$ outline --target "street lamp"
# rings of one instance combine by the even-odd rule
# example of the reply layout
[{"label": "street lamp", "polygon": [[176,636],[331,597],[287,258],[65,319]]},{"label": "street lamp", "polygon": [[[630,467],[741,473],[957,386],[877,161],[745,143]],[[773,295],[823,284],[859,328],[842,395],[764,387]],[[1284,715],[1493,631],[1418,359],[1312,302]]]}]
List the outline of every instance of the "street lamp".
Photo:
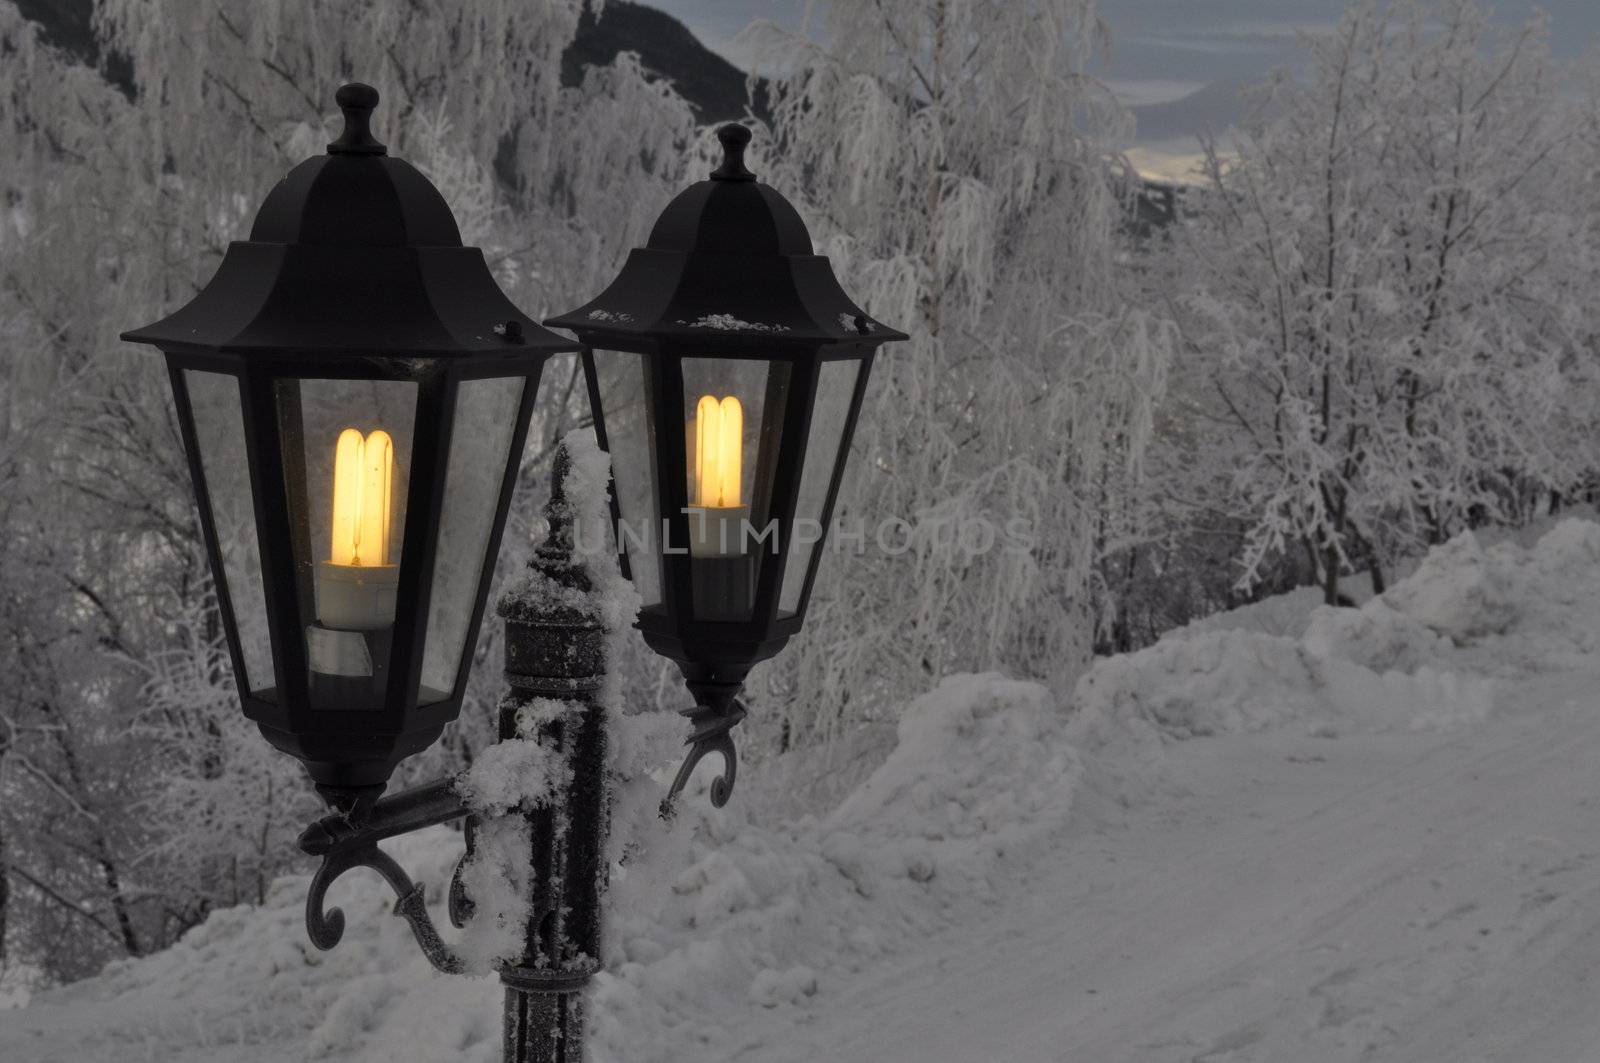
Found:
[{"label": "street lamp", "polygon": [[[517,862],[527,904],[516,957],[496,967],[506,988],[504,1058],[514,1063],[581,1059],[585,988],[601,963],[600,898],[611,870],[603,843],[607,813],[606,610],[576,540],[565,446],[556,453],[547,539],[530,560],[529,588],[504,596],[507,691],[497,707],[501,742],[534,741],[551,756],[547,788],[507,809],[472,799],[456,777],[380,797],[398,760],[427,748],[458,713],[541,369],[551,353],[581,349],[519,313],[498,289],[479,250],[465,247],[445,200],[420,172],[388,155],[368,129],[377,91],[356,83],[338,90],[346,128],[324,155],[298,165],[265,199],[248,240],[231,244],[214,278],[191,302],[162,320],[123,336],[164,351],[241,703],[272,745],[299,758],[334,810],[301,833],[300,850],[321,860],[307,891],[306,931],[320,949],[338,944],[345,921],[324,903],[332,882],[358,866],[379,872],[429,961],[446,973],[469,970],[469,960],[437,933],[420,887],[378,843],[427,826],[467,818],[469,862],[476,832],[519,816],[518,831],[492,830],[488,856]],[[678,662],[695,697],[693,748],[672,787],[675,796],[701,756],[721,751],[727,768],[712,797],[725,803],[736,771],[729,730],[745,714],[736,697],[747,672],[799,630],[875,348],[904,335],[870,318],[844,295],[792,206],[742,166],[750,131],[734,124],[718,131],[727,156],[711,178],[679,195],[601,298],[551,322],[578,332],[600,437],[615,457],[613,502],[624,521],[627,564],[645,604],[638,623],[652,647]],[[461,927],[474,911],[458,865],[449,900],[451,921]]]},{"label": "street lamp", "polygon": [[213,278],[187,306],[122,338],[164,351],[243,709],[275,747],[302,759],[322,796],[343,812],[367,808],[381,793],[398,760],[427,748],[458,714],[490,579],[542,366],[550,354],[577,348],[520,313],[502,294],[478,249],[465,247],[444,197],[415,167],[389,156],[368,128],[378,92],[352,83],[337,92],[346,128],[326,152],[295,167],[266,197],[247,241],[232,242]]},{"label": "street lamp", "polygon": [[662,212],[644,248],[633,250],[617,278],[593,302],[544,322],[574,332],[584,344],[584,361],[600,442],[613,456],[614,501],[624,562],[643,602],[637,624],[649,646],[678,664],[696,701],[691,753],[671,788],[675,797],[701,756],[721,752],[726,768],[711,790],[714,804],[726,802],[737,765],[728,732],[745,714],[736,697],[752,665],[775,654],[800,630],[874,354],[882,343],[908,337],[868,315],[843,292],[826,257],[815,254],[804,222],[789,201],[745,168],[750,129],[731,123],[717,130],[725,158],[709,179],[686,188]]}]

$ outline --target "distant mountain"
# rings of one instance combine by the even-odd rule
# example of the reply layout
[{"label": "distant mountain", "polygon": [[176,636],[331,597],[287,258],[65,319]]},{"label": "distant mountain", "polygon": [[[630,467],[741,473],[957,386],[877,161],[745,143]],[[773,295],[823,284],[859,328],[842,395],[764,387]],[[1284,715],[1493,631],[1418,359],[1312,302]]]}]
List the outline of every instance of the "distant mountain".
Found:
[{"label": "distant mountain", "polygon": [[[92,28],[93,0],[14,0],[22,16],[39,24],[47,42],[91,66],[101,66],[102,50]],[[105,60],[104,72],[109,80],[128,94],[132,95],[132,69],[124,57],[114,54]]]},{"label": "distant mountain", "polygon": [[[702,124],[744,118],[751,97],[746,90],[746,74],[721,56],[707,49],[680,21],[663,11],[626,0],[607,0],[598,19],[586,8],[574,41],[562,58],[562,83],[577,85],[585,65],[607,65],[622,51],[636,52],[646,70],[667,79],[691,106]],[[758,78],[752,108],[759,117],[766,117],[766,88]]]},{"label": "distant mountain", "polygon": [[[704,47],[682,23],[664,12],[627,0],[607,0],[598,19],[586,8],[574,40],[562,57],[562,82],[569,86],[579,84],[585,66],[609,64],[622,50],[636,52],[646,70],[671,82],[678,93],[690,104],[698,120],[707,123],[744,117],[750,97],[746,90],[746,74],[719,55]],[[23,16],[39,24],[48,42],[92,66],[101,66],[102,50],[92,31],[93,0],[15,0]],[[126,92],[132,92],[131,68],[123,58],[113,55],[105,63],[106,76]],[[766,90],[758,81],[755,92],[755,113],[765,118]]]},{"label": "distant mountain", "polygon": [[1208,132],[1220,135],[1243,118],[1246,110],[1239,97],[1246,84],[1238,81],[1217,81],[1206,85],[1188,96],[1165,102],[1131,107],[1137,123],[1137,140],[1143,142],[1189,139]]}]

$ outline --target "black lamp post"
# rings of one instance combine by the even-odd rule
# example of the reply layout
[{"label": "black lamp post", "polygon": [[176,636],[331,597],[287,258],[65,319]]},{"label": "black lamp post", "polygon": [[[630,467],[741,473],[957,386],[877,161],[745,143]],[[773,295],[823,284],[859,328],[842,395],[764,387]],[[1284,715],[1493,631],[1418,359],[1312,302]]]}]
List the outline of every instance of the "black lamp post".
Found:
[{"label": "black lamp post", "polygon": [[248,241],[232,242],[214,278],[191,302],[164,319],[123,336],[165,351],[243,709],[274,746],[301,759],[328,802],[346,812],[372,804],[400,759],[427,748],[459,711],[467,676],[463,661],[475,641],[541,369],[549,354],[577,348],[519,312],[497,287],[478,248],[464,247],[450,209],[429,180],[374,139],[368,121],[379,96],[368,86],[350,83],[337,92],[346,128],[325,154],[300,163],[272,190],[258,213]]},{"label": "black lamp post", "polygon": [[[519,956],[497,968],[506,989],[504,1058],[515,1063],[582,1059],[584,988],[600,964],[600,896],[607,880],[603,613],[564,498],[567,455],[558,451],[548,539],[529,563],[546,598],[505,597],[507,694],[498,708],[501,740],[534,740],[562,760],[554,791],[504,813],[472,808],[449,777],[380,798],[396,763],[431,744],[458,712],[541,368],[551,353],[581,349],[516,311],[494,282],[478,249],[465,248],[442,196],[415,168],[389,157],[367,127],[378,93],[355,83],[337,92],[347,127],[325,155],[298,165],[266,198],[248,240],[231,244],[213,280],[186,307],[125,337],[165,352],[242,704],[272,745],[299,758],[336,812],[309,826],[298,844],[322,862],[307,891],[307,934],[324,950],[341,940],[343,915],[323,906],[331,882],[357,866],[379,871],[430,962],[450,973],[468,966],[432,925],[421,889],[377,843],[449,820],[504,815],[527,821],[528,905]],[[591,305],[552,321],[579,333],[601,440],[614,454],[614,501],[625,523],[628,566],[646,604],[638,622],[651,646],[678,662],[696,698],[694,747],[672,788],[676,795],[700,756],[720,750],[728,767],[712,798],[726,801],[736,765],[729,730],[744,715],[736,696],[748,670],[799,631],[874,349],[904,335],[871,319],[844,295],[791,205],[743,168],[748,129],[730,125],[719,132],[728,157],[710,179],[679,195],[609,289]],[[472,916],[458,867],[448,910],[457,926]],[[521,709],[555,700],[563,707],[527,734]]]},{"label": "black lamp post", "polygon": [[644,602],[637,625],[650,646],[679,665],[695,698],[693,748],[672,789],[675,796],[702,755],[718,750],[727,765],[711,791],[715,804],[725,803],[737,770],[729,731],[745,714],[736,697],[751,666],[775,654],[801,627],[874,353],[885,342],[907,336],[869,316],[842,291],[826,258],[816,254],[797,210],[773,188],[757,182],[743,161],[751,130],[733,123],[717,131],[726,157],[710,177],[679,194],[660,215],[646,247],[632,251],[618,278],[591,303],[545,321],[580,338],[600,442],[613,456],[614,498],[627,569]]}]

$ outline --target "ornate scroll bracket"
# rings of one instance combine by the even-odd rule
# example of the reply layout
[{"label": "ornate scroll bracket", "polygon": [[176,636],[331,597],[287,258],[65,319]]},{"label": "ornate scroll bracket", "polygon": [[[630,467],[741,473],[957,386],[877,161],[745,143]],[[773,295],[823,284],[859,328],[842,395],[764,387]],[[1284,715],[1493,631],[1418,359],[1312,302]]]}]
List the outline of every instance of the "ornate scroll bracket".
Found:
[{"label": "ornate scroll bracket", "polygon": [[456,929],[463,929],[472,917],[475,907],[466,889],[465,877],[467,865],[474,855],[475,843],[475,820],[468,818],[465,825],[466,846],[452,873],[447,895],[447,911],[450,922]]},{"label": "ornate scroll bracket", "polygon": [[324,909],[326,893],[336,879],[357,866],[376,870],[396,893],[393,914],[406,920],[418,944],[432,965],[442,973],[460,973],[464,968],[462,961],[442,939],[427,912],[424,886],[413,881],[395,860],[372,843],[358,848],[337,851],[326,854],[311,883],[306,900],[306,928],[312,943],[321,950],[331,950],[342,938],[346,922],[340,908]]},{"label": "ornate scroll bracket", "polygon": [[723,708],[702,706],[686,712],[695,728],[686,742],[690,749],[661,806],[661,816],[669,819],[673,813],[676,800],[701,760],[711,753],[721,754],[724,771],[712,782],[710,793],[714,807],[723,807],[731,795],[737,777],[737,753],[730,731],[748,714],[738,699],[733,699]]},{"label": "ornate scroll bracket", "polygon": [[450,883],[447,902],[447,910],[451,924],[458,929],[464,928],[470,920],[475,910],[474,904],[466,891],[463,878],[469,855],[465,853],[457,864]]},{"label": "ornate scroll bracket", "polygon": [[[344,913],[339,908],[325,909],[326,892],[339,877],[356,867],[367,867],[379,873],[397,896],[392,912],[405,920],[430,963],[443,973],[460,973],[465,965],[440,935],[427,911],[423,884],[414,882],[395,860],[377,847],[380,840],[466,816],[470,813],[453,789],[453,779],[442,779],[376,801],[357,824],[341,813],[323,818],[306,829],[298,841],[303,852],[323,859],[308,888],[305,915],[308,936],[317,949],[330,950],[341,941],[345,927]],[[450,905],[453,918],[464,897]]]}]

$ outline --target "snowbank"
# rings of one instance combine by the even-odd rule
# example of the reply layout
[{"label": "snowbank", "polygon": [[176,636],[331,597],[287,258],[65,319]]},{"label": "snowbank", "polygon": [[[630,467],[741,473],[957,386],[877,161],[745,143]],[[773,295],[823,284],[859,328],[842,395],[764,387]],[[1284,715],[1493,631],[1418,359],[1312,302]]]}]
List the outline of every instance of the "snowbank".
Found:
[{"label": "snowbank", "polygon": [[1484,719],[1494,708],[1495,678],[1582,664],[1596,649],[1592,627],[1573,617],[1600,592],[1600,524],[1569,519],[1557,524],[1531,548],[1507,541],[1486,548],[1469,532],[1431,551],[1413,574],[1358,609],[1315,606],[1300,625],[1285,608],[1251,607],[1187,628],[1140,652],[1101,661],[1082,678],[1073,696],[1078,708],[1101,724],[1143,721],[1165,738],[1179,739],[1293,724],[1330,737],[1346,730],[1449,728]]},{"label": "snowbank", "polygon": [[720,1058],[737,1039],[755,1036],[748,1014],[739,1030],[710,1018],[720,1000],[745,1000],[761,1011],[791,1012],[826,987],[833,974],[861,970],[877,956],[945,923],[951,906],[991,892],[991,879],[1064,824],[1071,811],[1079,769],[1076,753],[1060,736],[1065,718],[1045,687],[992,675],[956,676],[909,704],[899,725],[898,744],[885,763],[829,816],[766,829],[746,819],[737,800],[724,810],[691,805],[696,821],[643,838],[613,895],[611,970],[600,979],[595,998],[597,1063]]},{"label": "snowbank", "polygon": [[[994,880],[1063,825],[1071,811],[1079,767],[1073,748],[1061,738],[1064,715],[1043,686],[985,675],[954,677],[908,705],[890,758],[829,817],[766,827],[748,821],[738,800],[722,811],[701,800],[686,802],[670,825],[653,815],[663,788],[645,777],[625,794],[615,828],[627,844],[610,903],[609,968],[597,981],[593,1014],[596,1063],[722,1058],[768,1018],[781,1024],[831,983],[945,924],[954,908],[983,899]],[[73,1038],[59,1057],[41,1054],[38,1040],[8,1041],[9,1024],[0,1022],[0,1057],[10,1060],[112,1058],[112,1045],[160,1045],[160,1058],[173,1060],[334,1059],[351,1061],[448,1058],[487,1063],[498,1058],[499,986],[491,979],[436,976],[417,955],[403,923],[389,915],[390,896],[374,877],[358,871],[337,883],[329,900],[346,910],[346,937],[334,951],[321,954],[305,940],[301,921],[307,878],[280,879],[263,908],[221,911],[162,955],[115,965],[95,979],[49,993],[13,1016]],[[384,845],[424,883],[435,920],[446,925],[440,904],[460,845],[452,830],[438,828]],[[668,763],[681,752],[681,719],[625,717],[618,726],[618,762]],[[725,1020],[732,999],[738,1024]]]},{"label": "snowbank", "polygon": [[[1594,664],[1593,602],[1600,601],[1600,524],[1566,520],[1530,547],[1460,537],[1433,552],[1412,575],[1359,609],[1310,608],[1303,622],[1261,631],[1259,608],[1241,625],[1224,616],[1090,669],[1065,705],[1042,686],[991,675],[955,676],[907,705],[888,758],[825,817],[752,819],[749,808],[782,807],[754,792],[783,775],[746,777],[730,807],[718,811],[692,793],[670,825],[656,817],[661,771],[681,755],[682,721],[658,716],[626,717],[617,723],[612,766],[635,780],[617,794],[618,867],[610,900],[608,969],[597,980],[593,1012],[596,1063],[759,1057],[831,994],[846,993],[852,976],[954,924],[975,919],[993,893],[1023,881],[1086,798],[1126,800],[1146,791],[1171,741],[1274,727],[1302,728],[1316,735],[1464,727],[1494,712],[1496,685],[1536,672]],[[330,900],[347,910],[346,938],[333,953],[319,953],[305,941],[300,921],[306,878],[280,880],[263,908],[221,911],[165,954],[112,966],[95,979],[38,996],[28,1008],[0,1014],[0,1059],[26,1061],[119,1058],[130,1051],[172,1061],[498,1059],[499,988],[492,978],[446,978],[426,967],[376,879],[359,872],[338,883]],[[387,845],[439,901],[460,848],[456,835],[442,827]]]}]

